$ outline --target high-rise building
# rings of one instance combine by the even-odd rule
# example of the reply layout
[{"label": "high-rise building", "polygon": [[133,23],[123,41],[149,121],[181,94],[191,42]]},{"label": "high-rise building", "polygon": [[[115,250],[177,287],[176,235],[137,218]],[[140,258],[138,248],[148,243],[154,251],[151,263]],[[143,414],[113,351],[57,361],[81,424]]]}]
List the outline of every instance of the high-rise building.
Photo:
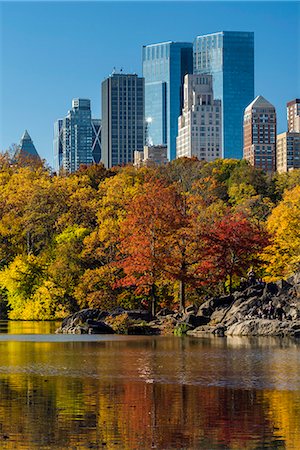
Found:
[{"label": "high-rise building", "polygon": [[148,141],[149,145],[167,145],[168,151],[168,160],[176,159],[176,139],[178,131],[178,119],[183,105],[182,100],[183,99],[182,92],[184,76],[188,73],[192,73],[193,69],[193,60],[192,43],[176,42],[167,42],[154,44],[143,46],[143,75],[145,79],[145,115],[147,123],[147,127]]},{"label": "high-rise building", "polygon": [[277,171],[280,173],[287,172],[294,169],[300,169],[300,133],[296,132],[285,132],[277,135],[276,149],[276,161]]},{"label": "high-rise building", "polygon": [[106,168],[118,165],[133,163],[134,155],[135,150],[143,150],[145,139],[144,95],[144,79],[134,74],[118,74],[114,73],[102,82],[102,160]]},{"label": "high-rise building", "polygon": [[76,171],[81,164],[91,164],[95,162],[99,162],[101,158],[101,121],[97,119],[92,119],[91,114],[90,99],[72,99],[72,107],[65,118],[57,120],[54,125],[54,161],[55,169],[58,173],[62,169],[69,173]]},{"label": "high-rise building", "polygon": [[254,97],[254,32],[249,32],[224,31],[196,37],[194,44],[194,73],[203,74],[211,74],[213,77],[213,83],[214,95],[216,99],[220,99],[222,104],[222,114],[223,120],[222,129],[223,140],[222,145],[224,158],[242,158],[243,150],[243,114],[246,107]]},{"label": "high-rise building", "polygon": [[98,163],[96,164],[100,163],[101,157],[101,140],[102,124],[100,119],[93,119],[93,117],[91,121],[92,127],[92,150],[93,162]]},{"label": "high-rise building", "polygon": [[244,159],[248,160],[252,165],[267,172],[271,172],[276,170],[276,112],[274,106],[263,97],[258,95],[247,107],[244,114]]},{"label": "high-rise building", "polygon": [[15,156],[27,158],[32,158],[40,161],[40,157],[27,130],[26,129],[21,139],[20,144],[18,148]]},{"label": "high-rise building", "polygon": [[221,126],[222,112],[220,100],[214,100],[212,82],[212,75],[186,75],[184,81],[184,103],[182,113],[178,120],[177,157],[190,157],[195,156],[199,159],[209,161],[222,157],[222,143]]},{"label": "high-rise building", "polygon": [[299,133],[300,131],[300,99],[295,99],[287,103],[287,111],[288,131],[291,132],[295,132]]},{"label": "high-rise building", "polygon": [[134,166],[138,167],[138,168],[143,166],[150,167],[164,165],[168,164],[167,151],[167,147],[162,145],[153,146],[145,145],[143,151],[134,151]]}]

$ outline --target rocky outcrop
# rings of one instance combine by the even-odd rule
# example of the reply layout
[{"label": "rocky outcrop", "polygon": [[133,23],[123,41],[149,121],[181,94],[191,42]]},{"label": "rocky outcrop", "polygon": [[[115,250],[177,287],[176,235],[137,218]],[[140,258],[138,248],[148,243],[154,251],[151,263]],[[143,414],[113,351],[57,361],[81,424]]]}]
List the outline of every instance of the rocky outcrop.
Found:
[{"label": "rocky outcrop", "polygon": [[221,336],[287,336],[300,337],[300,272],[287,279],[279,281],[275,283],[257,283],[252,285],[241,291],[234,292],[232,296],[227,296],[210,299],[200,306],[197,316],[207,319],[207,324],[195,328],[187,332],[188,335],[197,336],[203,336],[209,334]]},{"label": "rocky outcrop", "polygon": [[[203,336],[207,335],[224,336],[291,336],[300,338],[300,272],[288,279],[273,283],[255,283],[230,295],[212,297],[198,307],[190,305],[182,312],[175,311],[164,308],[153,318],[147,310],[127,311],[121,308],[117,308],[110,312],[97,309],[84,309],[64,319],[57,333],[89,334],[109,334],[117,332],[135,335],[173,334],[174,330],[176,334],[186,333],[192,336]],[[114,326],[117,322],[121,325],[119,329]],[[112,318],[116,318],[116,323],[112,325]],[[119,320],[126,315],[126,321]]]},{"label": "rocky outcrop", "polygon": [[144,310],[128,311],[121,308],[116,308],[109,312],[94,308],[96,309],[84,309],[73,314],[67,317],[63,320],[61,326],[56,331],[56,333],[73,334],[111,334],[115,333],[114,329],[106,321],[107,317],[114,318],[126,314],[128,318],[132,323],[128,328],[128,334],[152,334],[146,326],[143,328],[139,322],[147,322],[152,318],[149,312]]}]

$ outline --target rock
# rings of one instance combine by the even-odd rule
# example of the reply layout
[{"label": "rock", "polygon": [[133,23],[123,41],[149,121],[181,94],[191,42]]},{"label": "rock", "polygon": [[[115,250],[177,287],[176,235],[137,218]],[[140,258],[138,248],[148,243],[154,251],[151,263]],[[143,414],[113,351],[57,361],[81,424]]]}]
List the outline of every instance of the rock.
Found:
[{"label": "rock", "polygon": [[147,325],[143,325],[141,326],[137,325],[133,325],[128,327],[128,335],[156,335],[160,334],[160,330],[159,327],[155,326],[150,326],[148,323]]},{"label": "rock", "polygon": [[90,318],[87,323],[88,327],[88,333],[91,334],[114,334],[114,330],[109,325],[104,322],[100,321],[92,321]]},{"label": "rock", "polygon": [[193,327],[197,327],[202,325],[206,325],[210,320],[210,318],[205,316],[197,316],[193,314],[189,314],[184,321],[184,323],[185,323],[192,326]]},{"label": "rock", "polygon": [[275,294],[276,296],[279,290],[278,287],[275,283],[270,282],[272,283],[266,283],[266,284],[263,291],[263,295],[267,295],[268,293],[274,296]]},{"label": "rock", "polygon": [[210,317],[214,310],[214,309],[211,305],[211,301],[209,300],[207,301],[201,305],[200,306],[198,310],[197,315],[202,316]]},{"label": "rock", "polygon": [[191,314],[196,314],[197,312],[197,308],[196,306],[192,304],[192,305],[187,306],[184,310],[184,312],[186,315]]},{"label": "rock", "polygon": [[158,317],[162,316],[163,317],[168,315],[172,315],[175,314],[175,311],[173,311],[167,308],[163,308],[155,315]]},{"label": "rock", "polygon": [[226,306],[232,303],[233,299],[234,299],[232,295],[222,295],[224,296],[217,297],[214,299],[214,303],[215,307],[224,306]]},{"label": "rock", "polygon": [[285,292],[289,290],[293,287],[291,284],[284,280],[280,280],[275,283],[278,288],[279,291],[283,291]]}]

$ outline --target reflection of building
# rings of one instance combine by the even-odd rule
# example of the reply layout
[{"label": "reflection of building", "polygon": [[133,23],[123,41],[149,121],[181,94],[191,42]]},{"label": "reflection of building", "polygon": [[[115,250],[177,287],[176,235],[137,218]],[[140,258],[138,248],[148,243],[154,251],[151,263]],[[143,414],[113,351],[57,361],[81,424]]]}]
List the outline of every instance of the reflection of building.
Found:
[{"label": "reflection of building", "polygon": [[17,150],[17,155],[15,155],[15,156],[27,158],[34,158],[38,160],[40,160],[39,154],[38,153],[29,134],[27,130],[26,129],[21,139],[20,144]]},{"label": "reflection of building", "polygon": [[91,115],[90,100],[86,99],[72,99],[72,108],[65,118],[57,120],[54,125],[54,157],[55,169],[57,172],[61,169],[71,173],[77,170],[81,164],[87,164],[98,163],[101,158],[101,121],[97,119],[92,119]]},{"label": "reflection of building", "polygon": [[155,146],[151,146],[145,145],[143,151],[134,151],[134,165],[137,167],[147,166],[148,167],[168,164],[167,151],[167,146],[159,145]]},{"label": "reflection of building", "polygon": [[274,106],[261,96],[257,96],[247,107],[244,114],[244,159],[248,160],[252,165],[263,170],[268,172],[275,171],[276,167],[276,114]]},{"label": "reflection of building", "polygon": [[287,110],[288,130],[290,132],[295,132],[300,133],[300,99],[295,99],[287,103]]},{"label": "reflection of building", "polygon": [[224,158],[242,158],[243,150],[242,131],[244,110],[254,97],[254,32],[240,32],[224,31],[196,37],[194,44],[194,73],[210,74],[213,75],[213,86],[215,99],[221,99],[222,105],[223,129],[223,154]]},{"label": "reflection of building", "polygon": [[294,132],[285,132],[277,135],[276,149],[276,160],[277,170],[279,173],[286,172],[293,169],[300,169],[300,133]]},{"label": "reflection of building", "polygon": [[177,157],[190,157],[195,156],[199,159],[210,161],[222,157],[222,149],[221,145],[222,141],[221,128],[221,100],[214,100],[213,94],[212,79],[212,75],[186,75],[184,81],[184,104],[182,114],[178,120]]},{"label": "reflection of building", "polygon": [[148,143],[151,145],[167,145],[168,149],[168,156],[169,160],[175,159],[176,155],[176,140],[178,129],[178,116],[180,115],[182,107],[182,87],[185,74],[193,72],[193,66],[192,43],[169,42],[148,45],[143,47],[143,75],[145,79],[145,116],[148,123]]},{"label": "reflection of building", "polygon": [[133,162],[134,151],[143,149],[145,137],[144,110],[144,79],[134,74],[116,74],[114,73],[102,82],[102,160],[106,168],[118,165],[121,165]]}]

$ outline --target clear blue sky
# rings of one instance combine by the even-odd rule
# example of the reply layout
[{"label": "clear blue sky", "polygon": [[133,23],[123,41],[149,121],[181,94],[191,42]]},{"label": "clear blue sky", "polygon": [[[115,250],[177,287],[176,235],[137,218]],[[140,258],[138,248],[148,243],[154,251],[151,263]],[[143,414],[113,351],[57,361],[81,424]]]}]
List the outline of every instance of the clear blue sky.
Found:
[{"label": "clear blue sky", "polygon": [[169,40],[180,41],[192,41],[196,35],[225,30],[242,31],[255,31],[255,92],[267,98],[277,108],[279,132],[286,130],[286,101],[300,96],[300,2],[196,2],[37,2],[0,2],[0,112],[0,150],[4,150],[12,143],[18,143],[24,130],[28,130],[40,155],[52,165],[53,124],[56,119],[64,116],[70,108],[72,98],[79,97],[91,98],[93,117],[100,117],[100,86],[103,79],[111,73],[113,67],[141,74],[141,45]]}]

